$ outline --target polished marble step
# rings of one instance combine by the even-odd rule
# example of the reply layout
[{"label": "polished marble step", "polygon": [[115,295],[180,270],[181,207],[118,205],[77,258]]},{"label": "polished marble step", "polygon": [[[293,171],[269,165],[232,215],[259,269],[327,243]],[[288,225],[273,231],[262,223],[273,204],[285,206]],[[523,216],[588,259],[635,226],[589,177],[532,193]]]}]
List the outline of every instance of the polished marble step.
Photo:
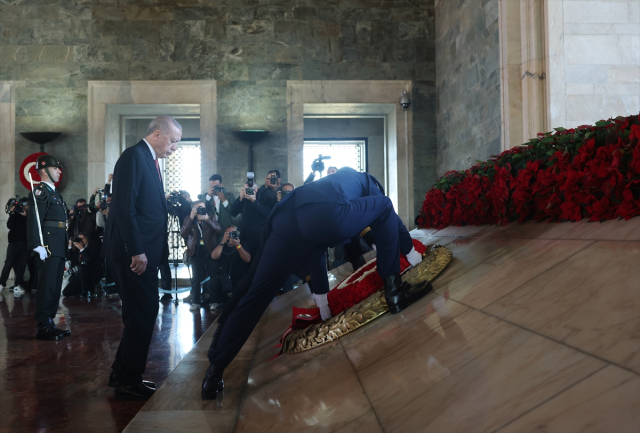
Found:
[{"label": "polished marble step", "polygon": [[[227,394],[220,402],[201,402],[199,394],[201,381],[208,364],[206,352],[215,324],[206,332],[125,431],[306,432],[398,432],[402,431],[471,432],[575,431],[639,432],[640,424],[640,217],[629,221],[513,224],[502,227],[451,227],[441,230],[413,230],[411,234],[425,243],[445,244],[453,253],[453,263],[433,282],[435,291],[398,315],[388,314],[341,339],[311,351],[271,359],[278,351],[274,346],[291,320],[291,306],[310,306],[314,303],[305,286],[274,299],[240,355],[226,372]],[[350,272],[347,267],[335,271],[333,286]]]}]

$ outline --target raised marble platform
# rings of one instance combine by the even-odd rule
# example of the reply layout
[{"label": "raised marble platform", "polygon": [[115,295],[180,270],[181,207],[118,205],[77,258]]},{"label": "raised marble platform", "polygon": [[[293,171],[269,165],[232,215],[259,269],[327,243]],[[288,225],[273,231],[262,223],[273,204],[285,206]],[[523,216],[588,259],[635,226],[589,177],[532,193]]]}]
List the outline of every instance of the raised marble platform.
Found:
[{"label": "raised marble platform", "polygon": [[[452,227],[442,230],[414,230],[411,235],[425,242],[446,245],[455,255],[448,269],[434,281],[435,291],[399,315],[387,315],[335,342],[307,352],[270,359],[279,350],[274,347],[291,318],[291,306],[309,306],[314,302],[304,286],[274,300],[239,356],[225,372],[226,394],[220,402],[202,402],[199,387],[208,362],[205,354],[216,324],[209,329],[124,431],[129,432],[285,432],[502,431],[639,431],[640,421],[640,217],[629,221],[610,221],[605,223],[511,224],[505,227]],[[348,270],[340,269],[336,281]]]}]

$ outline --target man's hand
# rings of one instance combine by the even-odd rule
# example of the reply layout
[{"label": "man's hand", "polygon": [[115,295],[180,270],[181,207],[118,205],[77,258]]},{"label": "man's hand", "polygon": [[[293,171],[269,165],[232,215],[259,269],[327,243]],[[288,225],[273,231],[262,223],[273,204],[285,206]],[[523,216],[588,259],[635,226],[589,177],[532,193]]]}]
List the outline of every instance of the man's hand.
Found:
[{"label": "man's hand", "polygon": [[241,190],[240,188],[239,200],[242,201],[246,196],[246,190],[247,189],[243,188]]},{"label": "man's hand", "polygon": [[23,216],[26,216],[27,214],[26,210],[23,208],[22,207],[20,212],[17,212]]},{"label": "man's hand", "polygon": [[223,236],[223,238],[221,242],[221,243],[225,244],[230,240],[229,233],[230,232],[225,232]]},{"label": "man's hand", "polygon": [[193,208],[190,214],[190,217],[192,221],[196,216],[197,214],[197,209],[195,208]]},{"label": "man's hand", "polygon": [[245,198],[251,201],[251,202],[255,202],[256,198],[256,191],[254,187],[254,194],[252,194],[250,195],[245,193]]},{"label": "man's hand", "polygon": [[282,200],[282,193],[281,191],[277,191],[277,200],[278,202]]},{"label": "man's hand", "polygon": [[226,197],[223,191],[219,191],[221,192],[217,193],[217,196],[222,204],[223,203],[228,200],[226,198]]},{"label": "man's hand", "polygon": [[147,264],[147,259],[146,254],[142,253],[144,254],[132,256],[132,262],[130,266],[131,270],[135,273],[140,276],[141,275],[145,272]]},{"label": "man's hand", "polygon": [[234,247],[234,248],[240,245],[240,241],[237,239],[229,239],[229,243],[228,243],[230,247]]},{"label": "man's hand", "polygon": [[95,196],[96,195],[99,188],[96,188],[93,193],[92,195]]},{"label": "man's hand", "polygon": [[212,186],[210,185],[208,192],[208,196],[211,197],[215,196],[214,195],[214,186]]},{"label": "man's hand", "polygon": [[107,183],[111,184],[113,179],[113,175],[112,173],[108,175],[108,179]]},{"label": "man's hand", "polygon": [[199,221],[205,221],[209,219],[209,216],[207,215],[197,215],[198,222]]},{"label": "man's hand", "polygon": [[73,242],[73,244],[78,250],[82,250],[84,248],[84,244],[81,242]]}]

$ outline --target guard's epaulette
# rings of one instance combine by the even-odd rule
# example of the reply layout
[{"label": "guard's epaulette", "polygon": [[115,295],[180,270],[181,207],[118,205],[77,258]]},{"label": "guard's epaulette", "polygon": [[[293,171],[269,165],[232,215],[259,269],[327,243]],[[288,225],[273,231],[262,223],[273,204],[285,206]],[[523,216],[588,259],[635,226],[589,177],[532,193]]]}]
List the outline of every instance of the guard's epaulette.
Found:
[{"label": "guard's epaulette", "polygon": [[34,194],[38,202],[45,202],[49,200],[49,193],[47,189],[41,185],[36,185],[38,186],[34,186]]}]

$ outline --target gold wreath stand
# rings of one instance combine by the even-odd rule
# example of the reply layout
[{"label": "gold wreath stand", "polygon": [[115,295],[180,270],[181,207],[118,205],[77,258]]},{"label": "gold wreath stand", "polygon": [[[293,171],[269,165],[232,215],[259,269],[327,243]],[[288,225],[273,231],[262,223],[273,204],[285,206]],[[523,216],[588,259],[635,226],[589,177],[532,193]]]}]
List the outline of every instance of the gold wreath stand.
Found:
[{"label": "gold wreath stand", "polygon": [[[384,294],[383,288],[366,299],[336,316],[322,323],[310,326],[304,329],[294,331],[285,338],[282,348],[282,353],[291,354],[303,352],[333,341],[357,329],[381,316],[389,311]],[[438,245],[429,245],[422,262],[416,267],[409,270],[403,274],[402,280],[414,283],[427,280],[432,281],[445,269],[452,259],[452,254],[446,247]]]}]

